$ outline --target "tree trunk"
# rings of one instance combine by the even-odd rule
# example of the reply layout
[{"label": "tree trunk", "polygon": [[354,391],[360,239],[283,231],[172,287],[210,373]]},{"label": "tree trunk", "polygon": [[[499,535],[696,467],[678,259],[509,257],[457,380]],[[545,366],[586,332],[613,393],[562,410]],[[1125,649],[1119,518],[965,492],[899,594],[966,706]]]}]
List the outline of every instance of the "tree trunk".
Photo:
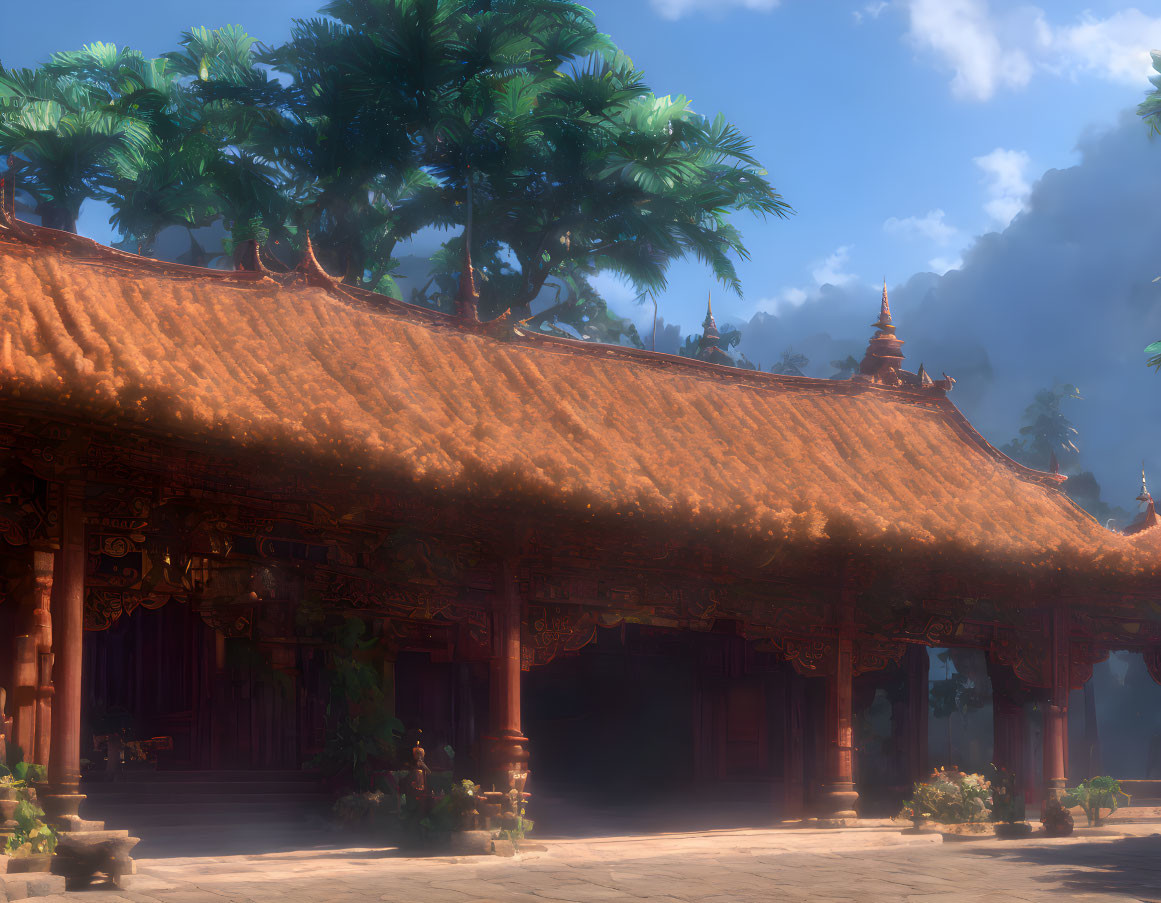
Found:
[{"label": "tree trunk", "polygon": [[76,234],[77,230],[77,217],[73,212],[61,206],[55,205],[39,205],[35,212],[40,216],[41,224],[46,227]]}]

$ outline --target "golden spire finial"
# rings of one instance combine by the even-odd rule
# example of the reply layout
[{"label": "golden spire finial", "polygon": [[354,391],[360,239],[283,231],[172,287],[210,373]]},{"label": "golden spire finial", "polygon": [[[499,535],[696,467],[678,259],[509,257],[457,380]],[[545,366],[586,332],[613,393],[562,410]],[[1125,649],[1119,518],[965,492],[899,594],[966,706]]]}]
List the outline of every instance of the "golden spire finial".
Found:
[{"label": "golden spire finial", "polygon": [[1147,485],[1144,460],[1142,463],[1141,476],[1142,490],[1137,500],[1143,502],[1151,501],[1152,499],[1151,495],[1148,490]]}]

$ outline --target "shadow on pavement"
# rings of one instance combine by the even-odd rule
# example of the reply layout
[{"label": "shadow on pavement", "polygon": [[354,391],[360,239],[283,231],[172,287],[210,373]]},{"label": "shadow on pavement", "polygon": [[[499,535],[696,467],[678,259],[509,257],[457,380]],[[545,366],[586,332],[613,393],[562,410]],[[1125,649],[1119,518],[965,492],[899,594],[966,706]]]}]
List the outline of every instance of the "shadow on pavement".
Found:
[{"label": "shadow on pavement", "polygon": [[1153,903],[1161,900],[1161,833],[1149,836],[1124,838],[1097,842],[1084,842],[1053,845],[1009,846],[965,849],[971,855],[1039,865],[1053,869],[1052,873],[1043,877],[1043,881],[1059,881],[1072,893],[1125,895]]}]

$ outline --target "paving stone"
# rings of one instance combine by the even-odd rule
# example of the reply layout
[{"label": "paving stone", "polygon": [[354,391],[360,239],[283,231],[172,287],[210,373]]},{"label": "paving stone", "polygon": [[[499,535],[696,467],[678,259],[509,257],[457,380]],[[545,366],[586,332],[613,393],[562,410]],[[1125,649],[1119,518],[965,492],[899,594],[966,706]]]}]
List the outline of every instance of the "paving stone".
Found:
[{"label": "paving stone", "polygon": [[1109,903],[1158,897],[1161,837],[1141,836],[1115,840],[1086,838],[1077,843],[939,844],[927,836],[909,838],[885,829],[736,831],[546,843],[533,857],[401,857],[390,851],[355,849],[140,861],[139,875],[124,890],[102,899],[98,890],[66,899],[74,903],[600,903],[617,900],[659,903],[767,903],[772,900],[848,903],[1043,903],[1091,899]]}]

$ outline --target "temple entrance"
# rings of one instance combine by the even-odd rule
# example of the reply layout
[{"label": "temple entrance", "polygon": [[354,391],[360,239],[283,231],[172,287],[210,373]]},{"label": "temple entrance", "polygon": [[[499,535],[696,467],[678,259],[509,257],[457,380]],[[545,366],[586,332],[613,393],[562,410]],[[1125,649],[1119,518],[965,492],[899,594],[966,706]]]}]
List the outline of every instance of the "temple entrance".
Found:
[{"label": "temple entrance", "polygon": [[107,630],[84,632],[82,744],[90,775],[107,767],[108,738],[116,735],[127,770],[297,770],[307,762],[319,744],[318,668],[296,644],[260,646],[248,637],[225,637],[184,604],[172,602],[156,610],[141,608],[114,621]]},{"label": "temple entrance", "polygon": [[[552,833],[615,833],[620,830],[692,830],[772,824],[784,809],[786,748],[791,736],[788,699],[791,686],[802,682],[784,664],[753,650],[753,645],[727,632],[703,634],[631,625],[599,631],[595,641],[576,654],[560,658],[523,676],[523,725],[532,750],[535,794],[552,802],[537,809],[552,822],[543,826]],[[797,734],[800,743],[806,740],[800,724]],[[797,755],[800,769],[806,756]]]}]

